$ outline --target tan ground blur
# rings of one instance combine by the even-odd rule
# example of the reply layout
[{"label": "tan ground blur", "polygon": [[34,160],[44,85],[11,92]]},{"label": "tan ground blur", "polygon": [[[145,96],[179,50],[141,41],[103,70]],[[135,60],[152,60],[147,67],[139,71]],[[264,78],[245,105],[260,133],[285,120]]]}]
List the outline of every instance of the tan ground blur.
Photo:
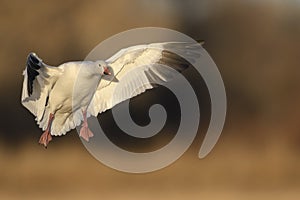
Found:
[{"label": "tan ground blur", "polygon": [[[0,199],[155,199],[239,199],[255,199],[271,200],[300,199],[300,105],[299,63],[300,41],[300,3],[296,1],[225,1],[160,1],[131,1],[127,0],[115,2],[107,0],[103,1],[17,1],[1,0],[0,5],[0,61],[0,103],[1,115],[0,138]],[[224,131],[220,140],[210,155],[201,161],[196,156],[201,143],[200,136],[186,154],[174,164],[162,170],[148,174],[135,175],[123,173],[110,169],[97,161],[86,151],[73,131],[67,136],[55,139],[47,150],[36,144],[41,131],[36,127],[34,119],[20,104],[21,76],[27,54],[31,51],[35,51],[48,63],[54,65],[67,61],[83,59],[95,45],[112,35],[131,28],[145,26],[157,26],[175,29],[194,37],[206,41],[205,47],[216,62],[222,74],[228,95],[228,114]]]},{"label": "tan ground blur", "polygon": [[298,199],[300,194],[299,188],[300,184],[300,161],[299,157],[286,142],[278,139],[268,139],[263,137],[260,145],[247,143],[244,139],[236,139],[224,136],[211,154],[206,158],[202,160],[197,159],[197,152],[195,144],[184,156],[172,165],[162,170],[147,174],[129,174],[118,172],[103,165],[93,158],[76,139],[75,145],[64,145],[65,141],[51,144],[47,150],[33,142],[27,144],[17,153],[1,151],[0,158],[6,161],[1,163],[0,194],[0,199],[117,199],[246,199]]}]

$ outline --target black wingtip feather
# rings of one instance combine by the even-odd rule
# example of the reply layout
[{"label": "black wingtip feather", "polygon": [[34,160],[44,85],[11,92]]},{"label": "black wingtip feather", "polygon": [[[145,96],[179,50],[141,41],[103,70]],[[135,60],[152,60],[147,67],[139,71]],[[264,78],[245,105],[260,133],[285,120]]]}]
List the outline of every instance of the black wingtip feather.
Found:
[{"label": "black wingtip feather", "polygon": [[42,63],[41,59],[38,58],[35,53],[30,53],[27,58],[27,74],[28,78],[27,87],[28,93],[30,96],[33,92],[33,82],[35,79],[39,74],[38,70],[42,67]]},{"label": "black wingtip feather", "polygon": [[162,57],[159,61],[158,63],[168,65],[170,67],[171,67],[179,72],[181,72],[188,68],[188,67],[192,65],[185,59],[178,55],[172,52],[165,50],[163,50],[162,53]]},{"label": "black wingtip feather", "polygon": [[199,45],[204,45],[205,43],[205,41],[203,40],[197,39],[197,41],[196,39],[197,43],[201,44]]}]

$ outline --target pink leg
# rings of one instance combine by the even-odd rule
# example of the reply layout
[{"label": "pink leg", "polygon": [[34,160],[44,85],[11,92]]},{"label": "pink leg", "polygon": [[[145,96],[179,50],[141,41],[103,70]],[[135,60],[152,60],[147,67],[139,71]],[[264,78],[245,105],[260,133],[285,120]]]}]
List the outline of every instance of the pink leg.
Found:
[{"label": "pink leg", "polygon": [[90,129],[88,128],[88,124],[86,114],[87,114],[86,111],[83,111],[84,122],[83,122],[80,132],[80,136],[88,142],[90,137],[93,137],[94,136]]},{"label": "pink leg", "polygon": [[50,130],[51,125],[54,118],[54,115],[52,114],[50,114],[47,128],[43,134],[41,136],[39,140],[39,144],[45,145],[44,146],[46,149],[48,144],[52,139],[52,138]]}]

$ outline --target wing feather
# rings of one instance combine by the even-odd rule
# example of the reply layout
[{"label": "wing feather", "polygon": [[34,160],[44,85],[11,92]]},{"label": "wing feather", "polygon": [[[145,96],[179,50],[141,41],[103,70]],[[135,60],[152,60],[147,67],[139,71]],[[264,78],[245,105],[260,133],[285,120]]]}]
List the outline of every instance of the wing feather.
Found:
[{"label": "wing feather", "polygon": [[47,65],[39,58],[33,53],[30,53],[27,59],[27,63],[26,68],[23,73],[24,76],[22,92],[21,103],[35,116],[37,121],[41,121],[44,113],[50,90],[60,74],[62,69],[56,67],[52,67]]},{"label": "wing feather", "polygon": [[[155,87],[155,83],[162,84],[171,80],[176,76],[173,70],[162,66],[165,65],[181,72],[194,63],[190,63],[185,59],[178,55],[182,55],[189,60],[193,61],[200,57],[202,48],[199,44],[179,42],[169,42],[167,43],[155,43],[147,45],[138,45],[121,50],[106,61],[109,65],[114,75],[109,78],[101,79],[100,83],[89,106],[88,110],[90,114],[96,116],[100,113],[112,108],[114,105],[131,98],[144,92],[148,89]],[[173,53],[173,49],[180,54]]]}]

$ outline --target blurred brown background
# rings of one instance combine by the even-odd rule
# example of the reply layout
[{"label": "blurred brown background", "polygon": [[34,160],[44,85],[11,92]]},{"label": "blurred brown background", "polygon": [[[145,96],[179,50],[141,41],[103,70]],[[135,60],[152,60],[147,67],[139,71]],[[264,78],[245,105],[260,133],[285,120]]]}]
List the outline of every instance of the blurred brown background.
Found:
[{"label": "blurred brown background", "polygon": [[[300,1],[255,1],[206,1],[178,0],[152,1],[148,0],[134,1],[111,1],[107,0],[95,1],[22,1],[0,0],[0,7],[0,61],[0,94],[1,123],[0,130],[0,199],[155,199],[300,199],[300,127],[299,123],[300,111],[299,77],[300,24]],[[85,149],[74,131],[64,137],[54,138],[47,150],[36,144],[42,131],[35,124],[34,117],[20,105],[20,98],[24,68],[27,54],[32,51],[37,52],[44,61],[52,65],[57,65],[66,61],[84,59],[91,49],[100,42],[117,33],[133,28],[146,26],[155,26],[168,28],[180,31],[196,39],[202,39],[206,41],[205,47],[217,64],[224,80],[228,97],[228,113],[225,127],[220,139],[213,151],[205,159],[199,160],[197,155],[203,136],[201,132],[187,153],[171,166],[153,173],[137,175],[122,173],[106,167],[93,158]],[[143,101],[142,97],[133,101]]]}]

